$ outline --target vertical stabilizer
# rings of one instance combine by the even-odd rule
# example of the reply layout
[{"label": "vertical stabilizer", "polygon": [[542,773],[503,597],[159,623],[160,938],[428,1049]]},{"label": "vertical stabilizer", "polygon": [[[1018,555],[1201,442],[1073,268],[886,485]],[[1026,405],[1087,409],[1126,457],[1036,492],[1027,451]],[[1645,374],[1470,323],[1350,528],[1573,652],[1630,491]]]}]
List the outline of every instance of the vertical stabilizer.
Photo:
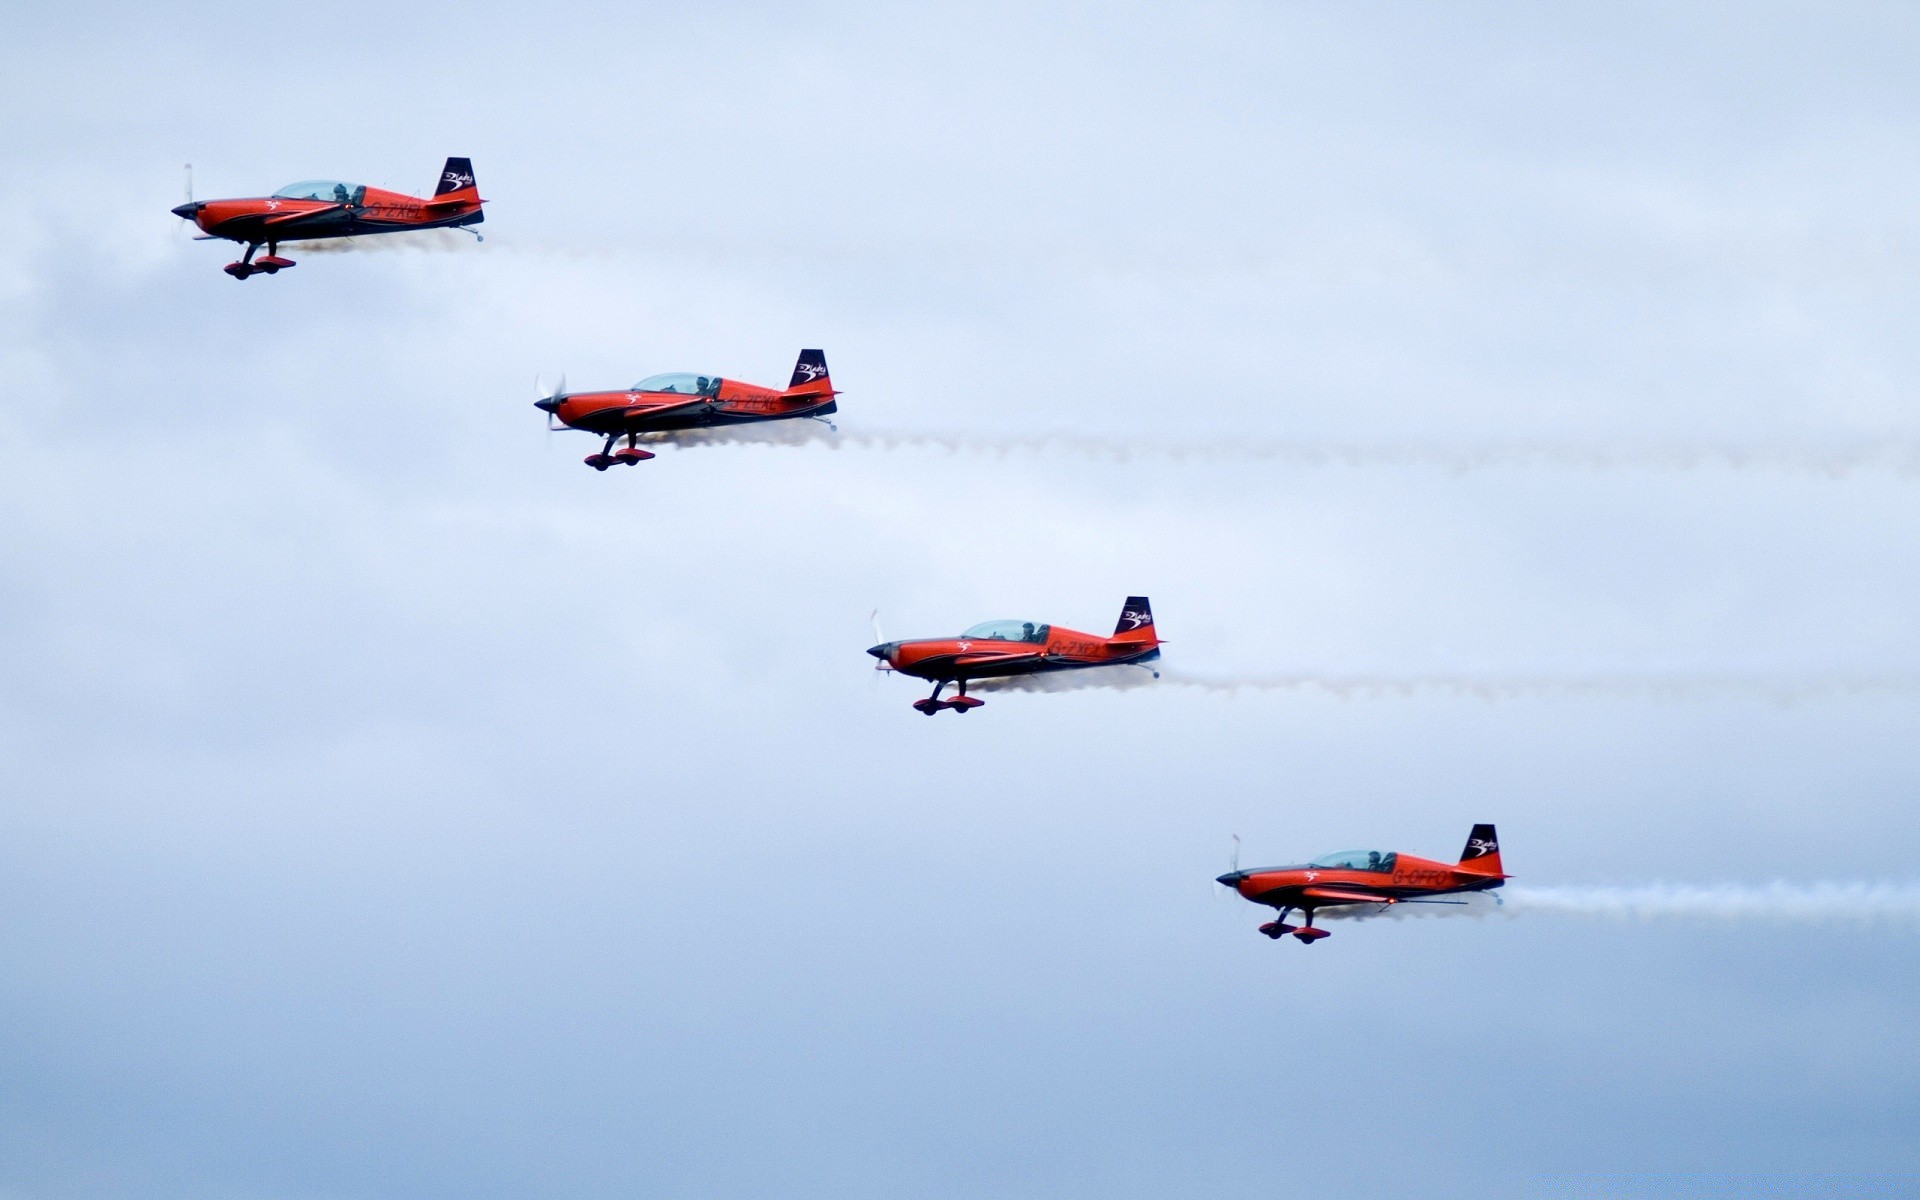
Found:
[{"label": "vertical stabilizer", "polygon": [[1462,873],[1488,875],[1504,877],[1500,851],[1494,824],[1476,824],[1471,831],[1457,868]]},{"label": "vertical stabilizer", "polygon": [[788,388],[788,393],[806,396],[834,394],[823,350],[817,349],[803,349],[799,354]]},{"label": "vertical stabilizer", "polygon": [[454,192],[477,191],[477,186],[470,159],[463,157],[448,157],[433,194],[437,198]]},{"label": "vertical stabilizer", "polygon": [[1153,616],[1148,598],[1144,596],[1130,596],[1125,601],[1113,637],[1121,640],[1158,642]]}]

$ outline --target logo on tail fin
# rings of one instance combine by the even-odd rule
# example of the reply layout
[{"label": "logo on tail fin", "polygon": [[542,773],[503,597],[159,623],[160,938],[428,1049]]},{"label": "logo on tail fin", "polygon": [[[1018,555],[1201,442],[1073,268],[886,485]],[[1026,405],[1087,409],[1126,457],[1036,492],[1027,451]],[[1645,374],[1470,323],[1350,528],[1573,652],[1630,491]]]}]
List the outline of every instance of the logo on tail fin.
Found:
[{"label": "logo on tail fin", "polygon": [[466,158],[448,158],[434,193],[436,196],[472,187],[476,184],[470,160]]},{"label": "logo on tail fin", "polygon": [[1148,599],[1144,597],[1128,597],[1115,629],[1115,636],[1146,628],[1151,628],[1154,623]]},{"label": "logo on tail fin", "polygon": [[829,377],[823,351],[816,349],[804,349],[800,353],[788,388],[798,387]]},{"label": "logo on tail fin", "polygon": [[1463,862],[1500,853],[1494,826],[1489,824],[1481,824],[1473,827],[1460,861]]}]

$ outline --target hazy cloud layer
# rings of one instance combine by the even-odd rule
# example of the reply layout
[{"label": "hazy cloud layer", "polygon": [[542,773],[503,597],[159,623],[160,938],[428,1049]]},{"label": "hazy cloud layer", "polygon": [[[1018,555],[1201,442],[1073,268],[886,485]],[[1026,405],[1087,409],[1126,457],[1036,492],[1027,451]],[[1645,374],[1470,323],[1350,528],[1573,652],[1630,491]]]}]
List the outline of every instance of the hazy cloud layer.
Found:
[{"label": "hazy cloud layer", "polygon": [[[188,12],[88,3],[0,17],[0,762],[0,1191],[10,1196],[1169,1196],[1227,1187],[1520,1195],[1575,1172],[1745,1173],[1858,1189],[1920,1170],[1915,935],[1910,920],[1795,920],[1794,896],[1910,895],[1914,880],[1920,499],[1915,19],[1898,6],[1411,10],[1376,6],[399,9],[380,16],[220,3]],[[1310,950],[1257,935],[1265,910],[1208,895],[1238,832],[1251,864],[1368,845],[1443,858],[1493,820],[1518,889],[1641,911],[1609,889],[1659,885],[1689,919],[1357,922]],[[190,160],[203,199],[326,176],[419,190],[448,154],[470,155],[490,205],[485,242],[299,256],[293,271],[236,285],[170,215]],[[592,389],[686,368],[780,384],[800,346],[824,346],[842,395],[839,445],[714,445],[601,475],[579,464],[589,439],[542,432],[535,376]],[[978,713],[921,718],[918,681],[871,671],[869,611],[901,638],[1018,616],[1099,631],[1144,592],[1169,643],[1156,687],[993,694]]]}]

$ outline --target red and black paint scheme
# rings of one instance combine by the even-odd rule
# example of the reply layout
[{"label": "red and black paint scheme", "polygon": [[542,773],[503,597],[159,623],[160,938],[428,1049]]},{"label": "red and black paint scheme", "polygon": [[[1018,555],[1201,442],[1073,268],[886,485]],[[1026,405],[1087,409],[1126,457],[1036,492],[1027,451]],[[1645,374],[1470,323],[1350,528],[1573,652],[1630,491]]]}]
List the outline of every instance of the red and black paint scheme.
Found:
[{"label": "red and black paint scheme", "polygon": [[[929,716],[948,709],[962,714],[985,703],[966,694],[969,680],[1029,675],[1115,665],[1143,665],[1160,657],[1160,645],[1147,596],[1127,597],[1113,636],[1107,637],[1029,621],[1001,620],[975,625],[956,637],[882,642],[866,651],[880,661],[877,669],[890,669],[936,682],[932,695],[914,703],[912,707]],[[942,701],[941,692],[950,683],[958,684],[958,696]]]},{"label": "red and black paint scheme", "polygon": [[[223,269],[239,281],[256,274],[273,274],[297,264],[279,255],[279,243],[364,236],[441,228],[461,228],[481,223],[485,216],[469,158],[448,158],[432,197],[424,199],[396,192],[332,180],[313,180],[287,186],[269,197],[189,201],[171,210],[204,230],[203,239],[227,239],[248,245],[244,257]],[[254,255],[265,244],[269,253],[256,261]]]},{"label": "red and black paint scheme", "polygon": [[[1316,909],[1347,905],[1387,906],[1405,903],[1466,903],[1441,898],[1500,888],[1506,880],[1494,825],[1474,825],[1458,864],[1448,864],[1394,852],[1346,851],[1325,855],[1308,864],[1243,870],[1236,868],[1217,878],[1217,883],[1233,888],[1247,900],[1279,909],[1278,919],[1259,926],[1260,932],[1275,940],[1290,934],[1306,945],[1331,934],[1312,925]],[[1285,920],[1295,908],[1303,914],[1304,924],[1296,928]]]},{"label": "red and black paint scheme", "polygon": [[[708,375],[676,373],[651,376],[622,391],[565,393],[564,376],[554,392],[535,401],[535,406],[547,413],[550,430],[556,417],[563,426],[605,436],[602,451],[585,457],[586,464],[602,471],[615,464],[633,465],[656,456],[637,444],[642,435],[797,418],[824,419],[838,409],[823,350],[802,349],[787,389],[779,390]],[[624,436],[626,445],[616,450],[614,444]]]}]

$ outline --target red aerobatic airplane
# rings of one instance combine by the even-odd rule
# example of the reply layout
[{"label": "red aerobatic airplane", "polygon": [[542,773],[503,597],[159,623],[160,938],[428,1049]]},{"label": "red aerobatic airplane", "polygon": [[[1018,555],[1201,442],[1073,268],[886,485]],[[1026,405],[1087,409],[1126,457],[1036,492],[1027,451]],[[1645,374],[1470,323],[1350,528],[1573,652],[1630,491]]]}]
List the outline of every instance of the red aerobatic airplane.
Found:
[{"label": "red aerobatic airplane", "polygon": [[[824,418],[838,410],[823,351],[816,349],[801,350],[788,388],[777,390],[714,376],[680,373],[650,376],[625,391],[565,393],[564,376],[554,392],[534,402],[548,417],[550,430],[556,416],[564,426],[606,436],[602,451],[585,457],[586,464],[602,471],[615,464],[631,465],[656,456],[636,444],[642,434],[727,426],[792,418]],[[624,435],[627,444],[616,451],[613,444]]]},{"label": "red aerobatic airplane", "polygon": [[[966,694],[968,680],[1029,675],[1102,666],[1142,664],[1160,657],[1160,644],[1147,597],[1128,597],[1111,638],[1028,621],[1000,620],[973,626],[955,638],[884,641],[866,651],[880,661],[878,669],[890,669],[936,682],[932,696],[914,702],[913,707],[929,716],[948,708],[962,714],[985,703]],[[958,683],[959,696],[942,702],[941,691],[950,683]]]},{"label": "red aerobatic airplane", "polygon": [[[1348,851],[1330,854],[1303,865],[1230,871],[1216,880],[1251,901],[1279,909],[1279,918],[1258,928],[1273,940],[1291,934],[1306,945],[1331,934],[1311,924],[1317,908],[1354,904],[1391,905],[1401,903],[1461,903],[1465,901],[1436,901],[1429,898],[1499,888],[1505,881],[1494,825],[1474,825],[1459,863],[1447,864],[1392,852]],[[1304,915],[1304,926],[1296,927],[1285,923],[1286,915],[1297,907]]]},{"label": "red aerobatic airplane", "polygon": [[[186,202],[171,211],[201,228],[205,237],[247,243],[246,255],[223,269],[240,281],[256,273],[272,274],[297,264],[277,253],[280,243],[476,225],[485,219],[469,159],[449,157],[431,199],[336,181],[308,181],[287,186],[269,197]],[[270,252],[256,262],[253,257],[263,243]]]}]

